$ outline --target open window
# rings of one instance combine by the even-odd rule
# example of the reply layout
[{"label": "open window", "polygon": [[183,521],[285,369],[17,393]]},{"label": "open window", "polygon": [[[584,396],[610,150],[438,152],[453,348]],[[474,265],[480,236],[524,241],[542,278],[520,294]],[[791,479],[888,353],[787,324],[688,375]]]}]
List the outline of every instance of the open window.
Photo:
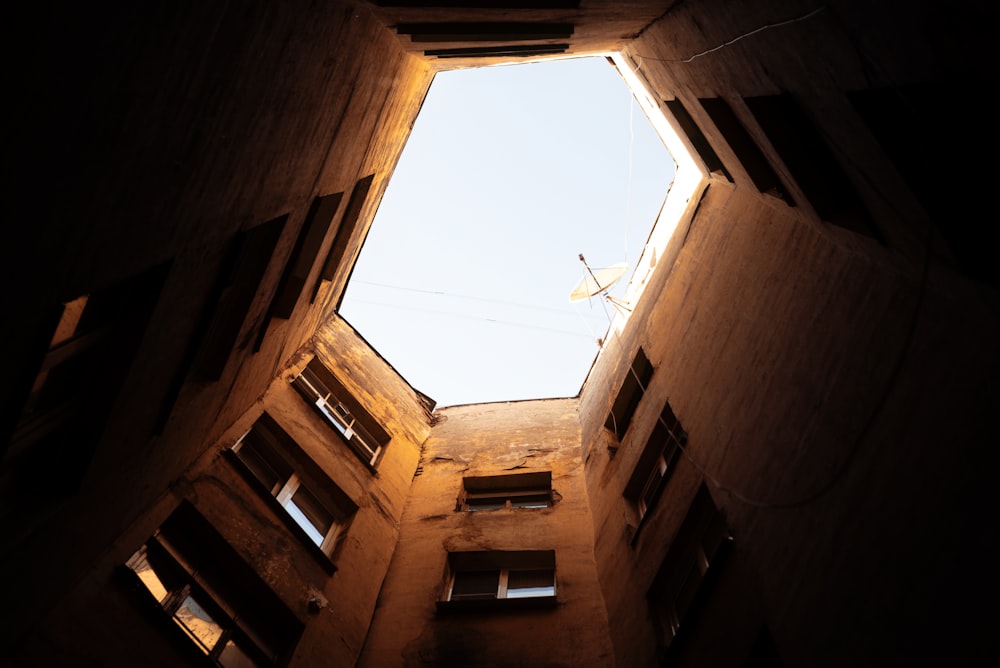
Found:
[{"label": "open window", "polygon": [[463,478],[463,489],[458,501],[456,510],[473,511],[494,510],[508,508],[544,508],[552,505],[551,471],[485,476],[471,476]]},{"label": "open window", "polygon": [[332,554],[338,539],[357,507],[319,469],[276,422],[265,413],[254,425],[230,450],[242,467],[253,479],[261,493],[272,499],[282,510],[281,514],[298,534],[317,547],[328,557]]},{"label": "open window", "polygon": [[164,628],[182,643],[187,641],[217,666],[280,666],[286,663],[302,631],[302,624],[260,577],[188,502],[184,502],[125,564],[122,574],[140,601],[160,612],[153,617],[162,620]]},{"label": "open window", "polygon": [[702,98],[698,100],[739,160],[759,192],[783,200],[790,206],[795,206],[795,202],[787,188],[753,138],[727,101],[722,98]]},{"label": "open window", "polygon": [[647,594],[659,627],[661,647],[665,654],[669,652],[685,625],[691,623],[697,609],[708,594],[719,564],[729,549],[732,539],[723,516],[715,505],[706,487],[702,483]]},{"label": "open window", "polygon": [[653,373],[653,368],[641,347],[637,352],[635,357],[624,380],[605,423],[605,427],[613,432],[618,442],[622,440],[627,432],[633,416],[648,385]]},{"label": "open window", "polygon": [[640,523],[654,505],[674,468],[682,449],[687,441],[687,435],[681,426],[669,404],[665,404],[657,422],[642,452],[624,491],[624,495],[633,507],[637,519]]},{"label": "open window", "polygon": [[857,190],[818,128],[794,96],[786,94],[750,97],[744,100],[759,125],[810,203],[823,220],[875,239],[884,244],[884,238],[873,220]]},{"label": "open window", "polygon": [[521,551],[474,551],[449,553],[447,581],[443,599],[439,604],[439,610],[478,608],[489,609],[525,605],[552,604],[556,601],[555,553],[551,550],[525,550]]},{"label": "open window", "polygon": [[390,436],[382,427],[350,394],[329,370],[317,358],[313,358],[302,372],[291,383],[302,395],[325,419],[338,433],[343,440],[360,459],[371,469],[375,466],[385,446],[390,441]]}]

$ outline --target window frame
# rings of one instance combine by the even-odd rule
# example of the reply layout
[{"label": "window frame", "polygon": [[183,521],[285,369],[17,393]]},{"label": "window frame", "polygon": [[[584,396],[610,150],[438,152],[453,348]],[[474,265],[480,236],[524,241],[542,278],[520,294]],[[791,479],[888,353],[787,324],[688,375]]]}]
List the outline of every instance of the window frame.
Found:
[{"label": "window frame", "polygon": [[390,437],[362,406],[356,402],[318,358],[314,357],[290,382],[335,431],[349,448],[369,470],[374,472]]},{"label": "window frame", "polygon": [[[257,573],[188,501],[183,501],[159,529],[115,571],[126,585],[164,627],[194,656],[202,656],[216,665],[224,665],[220,658],[233,646],[256,665],[265,667],[286,665],[303,630],[303,624]],[[177,615],[189,599],[200,609],[218,632],[210,643],[199,637],[194,629]]]},{"label": "window frame", "polygon": [[468,476],[463,479],[462,490],[457,500],[456,511],[477,512],[506,509],[527,509],[536,510],[553,506],[554,502],[551,481],[551,470],[485,476]]},{"label": "window frame", "polygon": [[[465,551],[449,552],[447,558],[446,575],[441,598],[437,603],[438,612],[476,610],[492,610],[531,607],[544,607],[554,605],[558,602],[558,582],[554,550],[518,550],[510,551],[499,550],[495,551]],[[496,573],[496,588],[493,594],[485,590],[464,594],[459,598],[454,598],[454,591],[457,580],[470,573]],[[510,587],[511,573],[542,573],[551,578],[551,585],[520,587]],[[511,590],[545,589],[544,593],[511,596]]]},{"label": "window frame", "polygon": [[655,369],[641,346],[629,366],[626,374],[622,381],[605,422],[604,427],[610,431],[615,440],[609,447],[613,452],[617,450],[617,445],[623,442],[631,426],[632,420],[648,388],[654,373]]},{"label": "window frame", "polygon": [[661,652],[665,654],[676,652],[677,640],[690,625],[684,625],[709,595],[720,568],[732,547],[733,537],[721,512],[716,506],[706,486],[701,483],[647,593],[647,598],[658,630]]},{"label": "window frame", "polygon": [[665,403],[663,408],[623,490],[623,495],[629,503],[636,520],[637,529],[632,541],[638,536],[638,529],[650,515],[674,470],[687,443],[688,435],[681,425],[669,403]]},{"label": "window frame", "polygon": [[[331,560],[338,544],[348,528],[356,507],[337,486],[323,474],[315,464],[307,466],[308,456],[270,415],[263,413],[249,430],[225,451],[260,494],[274,507],[285,523],[314,553],[317,549],[324,558],[320,561],[329,570],[336,570]],[[309,495],[330,518],[329,527],[317,525],[293,498],[300,490]],[[273,481],[264,480],[255,469],[261,462],[275,476]],[[249,461],[249,453],[243,454],[244,449],[252,451],[257,462]]]}]

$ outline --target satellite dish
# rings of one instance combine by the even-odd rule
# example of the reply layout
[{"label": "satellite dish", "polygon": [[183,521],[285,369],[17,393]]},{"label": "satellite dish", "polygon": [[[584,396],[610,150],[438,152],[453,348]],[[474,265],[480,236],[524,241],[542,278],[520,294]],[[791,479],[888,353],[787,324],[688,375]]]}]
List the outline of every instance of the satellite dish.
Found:
[{"label": "satellite dish", "polygon": [[584,300],[603,292],[620,279],[628,269],[628,262],[622,262],[611,266],[595,270],[588,269],[588,273],[574,288],[571,292],[569,298],[571,302]]}]

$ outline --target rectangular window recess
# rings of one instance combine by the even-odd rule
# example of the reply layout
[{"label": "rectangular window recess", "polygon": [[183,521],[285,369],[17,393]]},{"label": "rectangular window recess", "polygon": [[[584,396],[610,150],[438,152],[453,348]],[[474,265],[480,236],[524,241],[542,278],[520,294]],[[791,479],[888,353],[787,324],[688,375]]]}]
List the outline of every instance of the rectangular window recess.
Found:
[{"label": "rectangular window recess", "polygon": [[472,476],[463,478],[463,489],[458,499],[456,510],[473,511],[493,510],[508,508],[542,508],[551,506],[553,502],[550,471],[544,471],[487,476]]},{"label": "rectangular window recess", "polygon": [[605,427],[615,434],[617,441],[621,442],[628,430],[633,416],[650,381],[653,373],[653,368],[641,347],[637,352],[617,394],[614,403],[605,423]]},{"label": "rectangular window recess", "polygon": [[745,102],[796,182],[819,216],[825,221],[873,238],[884,245],[885,239],[875,224],[855,187],[816,126],[796,99],[788,94],[744,98]]},{"label": "rectangular window recess", "polygon": [[322,279],[328,281],[333,280],[345,256],[349,241],[358,224],[363,209],[374,180],[374,173],[359,180],[353,189],[333,243],[325,261],[321,275]]},{"label": "rectangular window recess", "polygon": [[401,35],[409,35],[412,42],[452,42],[495,41],[508,42],[553,39],[568,39],[574,32],[573,24],[565,23],[495,22],[452,22],[448,23],[402,23],[397,25],[397,33]]},{"label": "rectangular window recess", "polygon": [[193,373],[199,380],[214,381],[219,379],[232,353],[245,347],[245,343],[241,344],[239,336],[259,291],[266,271],[285,226],[287,214],[238,233],[232,243],[226,259],[219,270],[215,286],[207,301],[201,324],[193,337]]},{"label": "rectangular window recess", "polygon": [[215,666],[282,666],[287,662],[303,630],[301,623],[278,596],[198,512],[185,500],[156,532],[118,571],[138,600],[162,615],[164,631],[186,645],[190,643]]},{"label": "rectangular window recess", "polygon": [[781,199],[791,206],[795,206],[794,200],[766,157],[732,109],[727,101],[721,98],[702,98],[698,100],[740,161],[758,191]]},{"label": "rectangular window recess", "polygon": [[524,551],[486,551],[452,552],[448,554],[448,571],[444,597],[437,605],[440,612],[456,610],[494,610],[554,604],[556,600],[555,553],[551,550],[528,550]]},{"label": "rectangular window recess", "polygon": [[441,58],[486,57],[529,57],[533,56],[564,53],[570,46],[565,43],[559,44],[531,45],[513,45],[482,47],[471,47],[447,49],[432,49],[424,51],[424,55]]},{"label": "rectangular window recess", "polygon": [[385,447],[392,438],[382,427],[346,389],[320,360],[314,357],[297,377],[291,383],[338,434],[342,440],[366,466],[373,470]]},{"label": "rectangular window recess", "polygon": [[265,412],[254,425],[230,450],[263,496],[273,500],[275,507],[280,509],[279,515],[302,537],[319,549],[328,561],[357,507],[319,468],[277,423]]},{"label": "rectangular window recess", "polygon": [[314,199],[303,224],[271,305],[270,316],[283,319],[289,319],[303,291],[309,273],[315,264],[321,247],[328,233],[342,197],[342,192]]},{"label": "rectangular window recess", "polygon": [[[626,485],[623,494],[630,504],[634,513],[637,527],[641,528],[645,519],[662,492],[680,457],[682,448],[687,444],[687,435],[681,426],[669,404],[665,404],[661,413]],[[639,534],[638,529],[633,536],[633,542]]]},{"label": "rectangular window recess", "polygon": [[701,484],[647,594],[657,620],[661,646],[664,653],[676,650],[680,634],[685,628],[685,622],[710,593],[712,582],[719,565],[730,548],[732,539],[724,518],[715,505],[706,487]]},{"label": "rectangular window recess", "polygon": [[15,506],[36,511],[76,493],[87,472],[97,446],[136,357],[173,263],[167,261],[109,285],[55,304],[36,332],[37,340],[30,364],[24,365],[21,401],[10,406],[9,429],[0,466],[0,493]]},{"label": "rectangular window recess", "polygon": [[693,147],[705,164],[707,171],[713,174],[719,174],[725,177],[730,183],[734,180],[699,127],[683,104],[680,99],[664,101],[668,109],[677,121],[683,133],[687,136]]},{"label": "rectangular window recess", "polygon": [[[940,236],[948,245],[960,270],[974,279],[1000,286],[1000,264],[995,259],[994,245],[985,238],[977,198],[965,195],[968,170],[993,153],[991,147],[996,145],[996,125],[992,106],[974,97],[968,99],[968,92],[950,89],[939,82],[925,82],[847,92],[847,98],[913,195],[933,221]],[[924,240],[928,231],[925,224],[918,223],[911,233]],[[967,103],[957,104],[953,101],[965,98]]]},{"label": "rectangular window recess", "polygon": [[375,6],[390,8],[446,8],[469,9],[575,9],[579,8],[580,0],[440,0],[374,0]]}]

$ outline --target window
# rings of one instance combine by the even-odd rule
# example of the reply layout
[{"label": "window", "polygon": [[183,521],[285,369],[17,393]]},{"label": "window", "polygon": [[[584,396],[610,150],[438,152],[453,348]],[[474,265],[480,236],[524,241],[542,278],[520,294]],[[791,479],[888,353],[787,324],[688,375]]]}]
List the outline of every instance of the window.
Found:
[{"label": "window", "polygon": [[657,574],[647,595],[650,601],[659,624],[661,643],[664,649],[671,647],[681,630],[710,590],[711,576],[715,574],[719,562],[726,552],[732,540],[723,517],[715,505],[704,483],[699,489]]},{"label": "window", "polygon": [[487,476],[465,477],[463,483],[463,492],[459,498],[456,510],[477,511],[510,508],[543,508],[552,505],[551,471]]},{"label": "window", "polygon": [[685,107],[680,99],[665,101],[665,104],[676,120],[696,151],[703,161],[709,172],[722,175],[731,183],[733,179],[730,174],[695,121]]},{"label": "window", "polygon": [[[988,227],[982,225],[977,198],[964,195],[968,171],[987,163],[976,160],[992,153],[988,147],[995,146],[995,122],[990,105],[974,101],[967,90],[951,88],[939,81],[905,84],[847,92],[848,99],[912,193],[928,214],[953,253],[962,270],[975,279],[1000,285],[1000,263],[995,262],[994,247],[983,233]],[[928,232],[921,224],[915,231],[922,237]],[[927,127],[940,128],[940,132],[928,132]],[[966,100],[965,104],[956,104],[954,100]]]},{"label": "window", "polygon": [[356,508],[336,486],[326,478],[271,417],[265,413],[247,433],[230,450],[259,485],[259,489],[274,499],[294,525],[328,556],[332,553],[341,530]]},{"label": "window", "polygon": [[624,495],[632,504],[640,521],[644,518],[659,496],[660,492],[672,471],[681,451],[687,440],[687,436],[673,412],[669,404],[665,404],[660,416],[641,454],[634,470],[625,488]]},{"label": "window", "polygon": [[605,427],[613,432],[619,442],[624,438],[633,416],[653,374],[653,368],[641,347],[637,353],[624,380],[616,398],[611,411],[605,423]]},{"label": "window", "polygon": [[795,202],[763,153],[727,101],[721,98],[704,98],[699,101],[742,164],[758,191],[784,200],[789,206],[794,206]]},{"label": "window", "polygon": [[344,441],[363,462],[370,467],[374,467],[384,447],[391,438],[353,398],[326,367],[315,357],[292,382],[294,386],[319,412],[336,430]]},{"label": "window", "polygon": [[509,605],[526,605],[555,602],[556,591],[554,550],[529,550],[525,551],[486,551],[452,552],[448,555],[448,577],[445,597],[438,609],[480,607],[505,607]]},{"label": "window", "polygon": [[285,227],[288,216],[284,215],[274,219],[239,232],[232,242],[207,305],[210,311],[205,313],[199,332],[196,336],[198,348],[194,360],[194,373],[200,379],[210,381],[219,380],[229,359],[235,350],[247,345],[239,336],[260,288],[275,248]]},{"label": "window", "polygon": [[[333,281],[344,264],[351,267],[348,271],[353,271],[353,261],[345,262],[349,243],[356,230],[370,190],[374,180],[374,173],[357,181],[353,189],[344,214],[338,227],[331,247],[324,261],[320,274],[319,280],[314,287],[311,304],[316,297],[323,281]],[[337,310],[341,307],[338,301]],[[342,293],[339,299],[343,299]]]},{"label": "window", "polygon": [[173,629],[179,639],[184,637],[217,665],[236,667],[281,665],[288,657],[302,630],[302,625],[278,597],[236,552],[188,502],[183,502],[161,527],[125,564],[124,575],[141,600],[165,614],[165,626]]},{"label": "window", "polygon": [[306,217],[271,304],[269,316],[284,319],[289,319],[304,289],[307,277],[316,262],[320,249],[329,231],[344,193],[336,193],[327,196],[315,198]]},{"label": "window", "polygon": [[817,213],[823,220],[884,242],[882,235],[872,219],[855,187],[813,121],[795,98],[788,94],[745,98],[745,102],[781,159]]},{"label": "window", "polygon": [[8,373],[18,380],[18,399],[0,408],[0,428],[6,432],[0,436],[0,496],[24,506],[41,507],[78,491],[143,339],[171,265],[168,261],[113,284],[53,305],[43,322],[37,323],[34,347],[24,351],[24,360],[12,359]]}]

